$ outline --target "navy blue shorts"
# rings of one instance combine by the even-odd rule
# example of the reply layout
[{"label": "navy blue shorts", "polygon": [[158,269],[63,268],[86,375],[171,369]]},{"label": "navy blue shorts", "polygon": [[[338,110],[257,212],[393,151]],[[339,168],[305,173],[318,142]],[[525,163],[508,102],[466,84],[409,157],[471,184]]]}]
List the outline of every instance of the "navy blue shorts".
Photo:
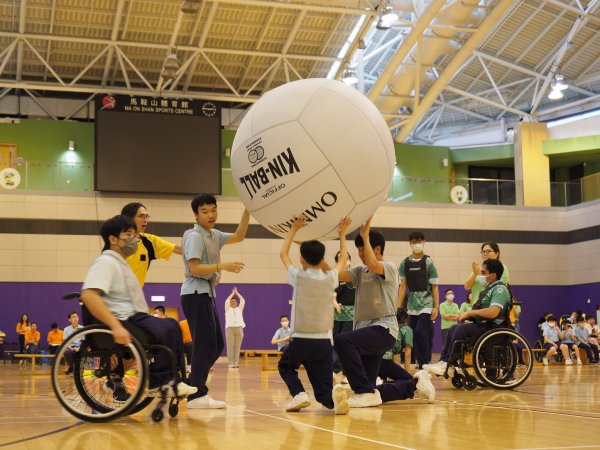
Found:
[{"label": "navy blue shorts", "polygon": [[[549,350],[554,347],[550,344],[546,342],[545,344],[544,342],[544,347],[547,352]],[[560,349],[560,345],[563,343],[560,341],[554,343],[558,346],[558,349],[556,350]]]}]

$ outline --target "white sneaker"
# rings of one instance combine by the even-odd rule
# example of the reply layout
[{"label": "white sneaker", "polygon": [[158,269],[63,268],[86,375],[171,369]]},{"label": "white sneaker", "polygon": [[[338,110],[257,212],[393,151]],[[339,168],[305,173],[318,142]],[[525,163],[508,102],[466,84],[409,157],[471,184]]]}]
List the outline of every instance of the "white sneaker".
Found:
[{"label": "white sneaker", "polygon": [[350,408],[361,408],[382,405],[382,400],[379,392],[377,389],[372,393],[355,394],[348,398],[347,401]]},{"label": "white sneaker", "polygon": [[431,374],[424,370],[420,370],[415,374],[415,378],[417,378],[416,388],[421,397],[422,398],[426,399],[429,403],[433,403],[435,399],[435,388],[431,381]]},{"label": "white sneaker", "polygon": [[210,395],[206,395],[201,397],[196,398],[187,402],[187,409],[222,409],[226,407],[225,402],[216,400],[209,396]]},{"label": "white sneaker", "polygon": [[344,376],[341,382],[342,384],[349,385],[349,381],[348,381],[347,377]]},{"label": "white sneaker", "polygon": [[574,362],[570,359],[566,359],[565,361],[565,365],[572,365],[573,363]]},{"label": "white sneaker", "polygon": [[308,394],[304,391],[291,398],[293,399],[286,405],[285,412],[297,412],[306,407],[310,406],[311,403]]},{"label": "white sneaker", "polygon": [[549,362],[548,363],[548,358],[544,357],[543,358],[543,364],[544,366],[548,366]]},{"label": "white sneaker", "polygon": [[577,363],[578,365],[582,365],[582,360],[579,358],[577,358]]},{"label": "white sneaker", "polygon": [[332,396],[334,404],[334,411],[336,415],[343,415],[347,414],[350,408],[349,407],[347,399],[346,392],[345,388],[340,384],[336,384],[333,388],[332,392]]},{"label": "white sneaker", "polygon": [[[183,382],[179,382],[177,385],[177,397],[181,399],[186,398],[190,395],[194,394],[198,391],[197,387],[190,386]],[[161,397],[161,390],[167,390],[166,395],[167,398],[172,398],[176,396],[174,390],[170,384],[168,384],[157,388],[149,389],[148,392],[148,397]]]},{"label": "white sneaker", "polygon": [[378,386],[384,383],[384,381],[379,377],[377,377],[376,381],[376,385]]},{"label": "white sneaker", "polygon": [[438,363],[434,364],[427,364],[423,365],[423,370],[428,371],[428,372],[436,375],[443,376],[446,370],[447,366],[447,362],[443,361],[439,361]]}]

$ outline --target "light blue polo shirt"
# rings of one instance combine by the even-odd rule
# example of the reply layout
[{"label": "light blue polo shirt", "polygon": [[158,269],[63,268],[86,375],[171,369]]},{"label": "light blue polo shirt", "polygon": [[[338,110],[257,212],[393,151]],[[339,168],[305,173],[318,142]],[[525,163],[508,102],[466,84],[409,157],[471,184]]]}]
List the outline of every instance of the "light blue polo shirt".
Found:
[{"label": "light blue polo shirt", "polygon": [[[208,257],[202,236],[211,238],[211,232],[206,230],[196,223],[193,229],[198,232],[191,233],[182,244],[182,257],[185,266],[190,259],[199,259],[202,264],[209,264]],[[208,294],[212,297],[212,290],[208,280],[212,275],[197,277],[191,276],[185,279],[182,285],[180,295],[195,294]],[[214,229],[212,230],[219,240],[219,247],[221,250],[231,233],[227,233]]]}]

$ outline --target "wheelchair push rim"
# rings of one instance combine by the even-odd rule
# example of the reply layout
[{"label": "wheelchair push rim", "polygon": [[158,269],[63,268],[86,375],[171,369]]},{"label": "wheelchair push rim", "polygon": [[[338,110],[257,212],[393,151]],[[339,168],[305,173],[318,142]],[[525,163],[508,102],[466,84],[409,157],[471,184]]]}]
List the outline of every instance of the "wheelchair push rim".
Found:
[{"label": "wheelchair push rim", "polygon": [[[114,344],[111,331],[106,327],[92,325],[79,330],[72,335],[60,346],[52,368],[52,387],[57,398],[63,407],[71,414],[80,419],[92,422],[105,422],[127,414],[138,405],[146,389],[148,380],[147,358],[141,345],[134,337],[128,347]],[[73,353],[73,375],[64,375],[65,366],[61,366],[61,360],[65,357],[65,353],[77,339],[81,339],[80,351]],[[104,341],[99,347],[98,341]]]},{"label": "wheelchair push rim", "polygon": [[534,359],[533,352],[525,337],[514,330],[505,328],[491,330],[483,334],[476,342],[473,353],[473,367],[479,379],[488,386],[497,389],[513,389],[524,383],[530,375],[533,367]]}]

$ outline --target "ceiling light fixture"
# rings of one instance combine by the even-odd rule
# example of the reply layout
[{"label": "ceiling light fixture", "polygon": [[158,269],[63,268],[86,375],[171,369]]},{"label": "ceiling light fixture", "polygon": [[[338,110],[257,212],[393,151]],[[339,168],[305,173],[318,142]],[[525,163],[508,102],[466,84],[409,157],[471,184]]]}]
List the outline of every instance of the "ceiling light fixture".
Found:
[{"label": "ceiling light fixture", "polygon": [[552,89],[548,96],[548,99],[553,100],[555,100],[562,99],[564,96],[561,90],[556,89]]},{"label": "ceiling light fixture", "polygon": [[175,79],[176,74],[180,67],[180,63],[177,59],[177,54],[173,51],[167,55],[164,63],[162,72],[161,76],[167,80]]},{"label": "ceiling light fixture", "polygon": [[358,83],[358,79],[357,77],[354,69],[350,67],[348,67],[344,72],[343,78],[342,81],[347,84],[349,85],[353,85]]},{"label": "ceiling light fixture", "polygon": [[380,18],[379,18],[376,25],[376,28],[380,30],[387,30],[391,28],[391,24],[390,23],[385,21]]},{"label": "ceiling light fixture", "polygon": [[381,10],[379,18],[385,22],[391,23],[396,21],[400,18],[398,13],[393,6],[391,6],[390,2],[387,2],[387,6],[386,6]]},{"label": "ceiling light fixture", "polygon": [[201,1],[202,0],[184,0],[182,3],[181,8],[180,8],[182,12],[188,14],[192,14],[196,13],[199,9]]},{"label": "ceiling light fixture", "polygon": [[552,89],[555,90],[562,91],[568,89],[568,85],[564,82],[564,75],[557,73],[554,78],[554,79],[552,83]]}]

